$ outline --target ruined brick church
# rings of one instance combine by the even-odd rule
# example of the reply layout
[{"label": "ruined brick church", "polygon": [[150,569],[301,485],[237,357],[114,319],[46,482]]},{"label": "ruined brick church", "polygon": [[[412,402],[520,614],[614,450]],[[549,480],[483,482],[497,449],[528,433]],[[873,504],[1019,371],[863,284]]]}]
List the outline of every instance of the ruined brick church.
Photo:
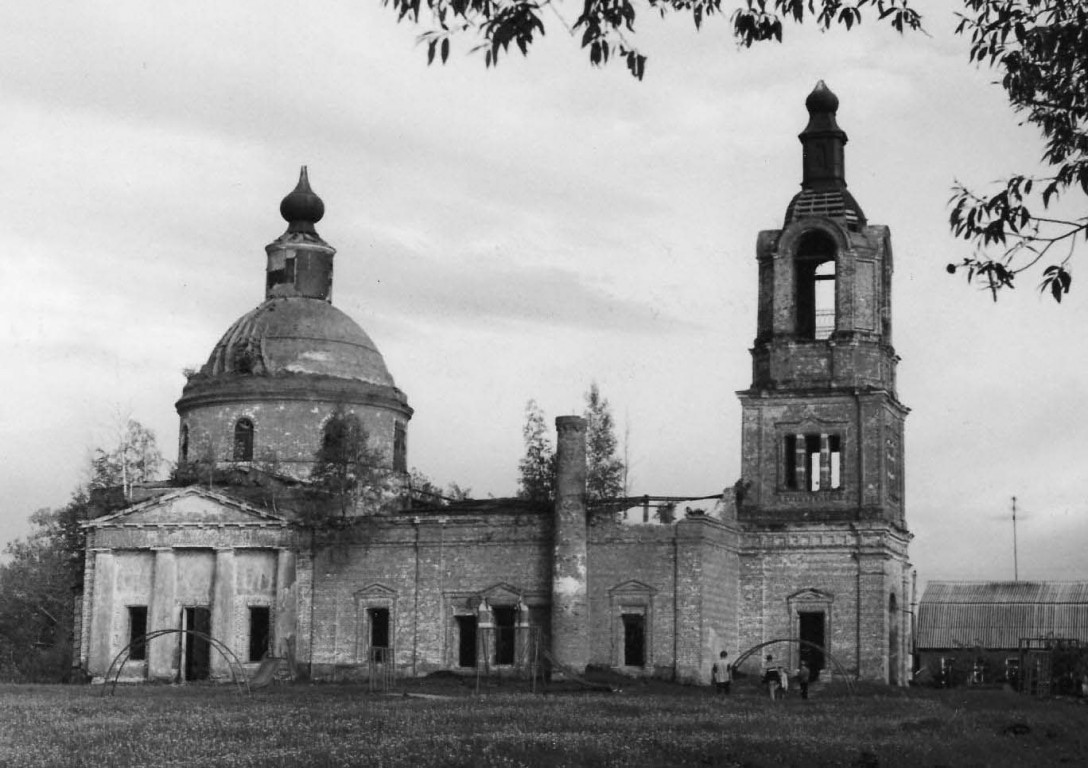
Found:
[{"label": "ruined brick church", "polygon": [[[370,336],[331,303],[334,250],[314,229],[325,210],[305,174],[280,206],[288,230],[266,247],[265,301],[229,327],[202,368],[189,376],[179,401],[179,465],[203,459],[236,480],[147,488],[87,524],[86,567],[77,633],[78,664],[99,679],[124,650],[123,679],[194,680],[254,671],[265,656],[284,657],[317,680],[451,672],[523,675],[542,666],[576,674],[591,666],[704,684],[721,649],[736,655],[772,640],[775,657],[793,669],[802,658],[823,675],[904,684],[909,667],[910,535],[905,522],[903,424],[908,411],[897,398],[891,310],[892,255],[888,228],[869,223],[844,181],[845,134],[836,123],[837,97],[821,82],[805,101],[810,120],[801,135],[804,176],[779,228],[758,235],[758,313],[751,384],[741,392],[742,481],[727,493],[719,515],[692,515],[669,525],[586,520],[585,421],[575,416],[557,418],[558,479],[554,506],[513,499],[457,502],[446,506],[411,505],[404,492],[411,409]],[[385,465],[381,489],[356,507],[330,540],[299,523],[298,499],[335,413],[359,420]],[[740,667],[755,672],[760,653]],[[246,478],[275,477],[272,487]]]}]

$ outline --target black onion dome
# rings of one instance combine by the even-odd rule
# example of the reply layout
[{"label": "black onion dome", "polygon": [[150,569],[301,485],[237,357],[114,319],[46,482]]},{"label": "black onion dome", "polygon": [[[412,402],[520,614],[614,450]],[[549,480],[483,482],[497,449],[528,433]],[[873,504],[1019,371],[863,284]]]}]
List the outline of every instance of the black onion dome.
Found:
[{"label": "black onion dome", "polygon": [[839,106],[839,101],[837,96],[828,88],[823,80],[820,80],[806,99],[805,104],[807,110],[811,113],[836,113]]},{"label": "black onion dome", "polygon": [[307,166],[302,166],[298,183],[293,191],[283,198],[280,205],[281,216],[288,222],[288,232],[300,232],[315,233],[314,224],[321,220],[324,214],[324,204],[320,197],[312,191],[308,178]]}]

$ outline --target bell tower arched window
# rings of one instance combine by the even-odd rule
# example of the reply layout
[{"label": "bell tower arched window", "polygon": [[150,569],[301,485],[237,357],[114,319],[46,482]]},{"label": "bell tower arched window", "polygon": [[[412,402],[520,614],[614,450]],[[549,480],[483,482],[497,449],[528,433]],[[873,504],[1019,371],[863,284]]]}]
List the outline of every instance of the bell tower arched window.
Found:
[{"label": "bell tower arched window", "polygon": [[811,231],[801,237],[795,257],[796,292],[795,296],[796,324],[796,333],[799,338],[811,340],[823,340],[829,338],[835,328],[836,272],[836,249],[834,241],[826,234],[820,231]]},{"label": "bell tower arched window", "polygon": [[253,461],[254,434],[254,424],[249,418],[242,418],[236,422],[234,430],[233,457],[233,461]]},{"label": "bell tower arched window", "polygon": [[189,426],[186,424],[181,427],[180,452],[180,460],[183,464],[188,461],[189,447]]}]

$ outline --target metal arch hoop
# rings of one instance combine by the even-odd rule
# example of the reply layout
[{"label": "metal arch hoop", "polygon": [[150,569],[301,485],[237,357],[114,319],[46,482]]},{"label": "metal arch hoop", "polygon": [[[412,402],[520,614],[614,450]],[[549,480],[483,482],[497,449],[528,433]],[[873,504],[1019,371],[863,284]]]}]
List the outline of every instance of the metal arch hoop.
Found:
[{"label": "metal arch hoop", "polygon": [[104,679],[105,684],[101,695],[113,695],[124,666],[130,658],[132,646],[141,644],[146,645],[151,640],[167,635],[175,634],[192,636],[206,641],[219,652],[222,657],[227,661],[232,680],[238,687],[240,692],[244,689],[244,693],[251,694],[248,678],[244,674],[244,668],[235,653],[221,641],[216,639],[205,633],[187,629],[163,629],[148,633],[126,645],[112,660]]},{"label": "metal arch hoop", "polygon": [[764,642],[751,647],[739,655],[733,663],[735,669],[748,658],[765,647],[782,643],[792,643],[802,647],[808,647],[818,650],[833,663],[836,670],[842,677],[846,684],[849,695],[855,695],[854,685],[842,664],[829,652],[822,646],[811,642],[793,638],[780,638]]}]

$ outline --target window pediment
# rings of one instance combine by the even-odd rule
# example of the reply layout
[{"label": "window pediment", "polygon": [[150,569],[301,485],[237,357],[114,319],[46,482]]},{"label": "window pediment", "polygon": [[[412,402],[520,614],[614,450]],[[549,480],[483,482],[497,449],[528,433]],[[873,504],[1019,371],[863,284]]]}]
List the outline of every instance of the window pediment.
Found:
[{"label": "window pediment", "polygon": [[513,605],[519,603],[523,598],[522,592],[515,587],[507,583],[500,582],[482,590],[479,594],[480,599],[484,600],[490,605]]}]

